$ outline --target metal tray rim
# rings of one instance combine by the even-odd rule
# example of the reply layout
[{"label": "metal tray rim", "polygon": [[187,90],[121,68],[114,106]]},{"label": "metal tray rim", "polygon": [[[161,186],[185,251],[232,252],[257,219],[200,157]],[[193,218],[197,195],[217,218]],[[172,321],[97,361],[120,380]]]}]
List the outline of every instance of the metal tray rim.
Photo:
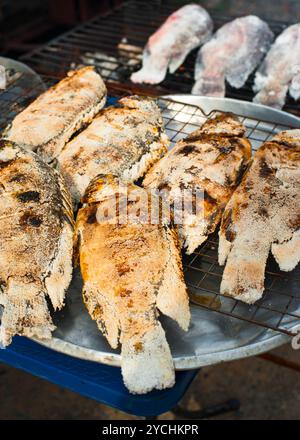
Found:
[{"label": "metal tray rim", "polygon": [[[210,353],[195,354],[190,356],[185,356],[173,357],[175,370],[185,370],[198,368],[236,359],[243,358],[259,354],[275,348],[289,341],[290,337],[286,335],[278,333],[272,330],[267,330],[262,335],[263,339],[260,341],[252,342],[243,346]],[[226,98],[213,98],[182,94],[160,96],[161,98],[170,100],[184,104],[194,105],[200,107],[206,114],[213,110],[230,111],[241,114],[246,111],[248,117],[261,117],[266,113],[272,115],[271,122],[295,126],[300,128],[300,119],[283,111],[270,108],[262,105],[249,102]],[[121,366],[121,355],[113,352],[109,353],[92,349],[74,344],[56,337],[52,337],[49,341],[40,340],[36,338],[29,338],[40,344],[54,350],[80,359],[103,363],[109,365],[119,367]],[[300,330],[300,320],[299,324],[293,325],[291,330]],[[204,311],[209,314],[214,312],[208,310]]]}]

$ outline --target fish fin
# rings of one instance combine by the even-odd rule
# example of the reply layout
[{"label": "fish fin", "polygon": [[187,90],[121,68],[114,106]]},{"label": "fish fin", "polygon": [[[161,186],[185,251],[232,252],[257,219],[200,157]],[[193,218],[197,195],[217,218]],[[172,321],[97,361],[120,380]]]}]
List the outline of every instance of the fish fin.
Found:
[{"label": "fish fin", "polygon": [[140,83],[157,84],[163,81],[166,75],[168,67],[169,62],[169,58],[164,58],[154,57],[150,50],[148,46],[146,46],[143,53],[143,64],[141,69],[131,75],[131,81],[135,83]]},{"label": "fish fin", "polygon": [[232,243],[226,239],[226,237],[220,231],[219,234],[219,238],[218,257],[218,261],[220,266],[224,265],[228,256],[230,252],[232,247]]},{"label": "fish fin", "polygon": [[72,259],[73,237],[73,233],[72,229],[68,223],[64,223],[59,243],[57,248],[57,252],[51,263],[48,274],[44,281],[47,292],[50,299],[55,310],[62,308],[64,304],[65,292],[71,282],[72,274]]},{"label": "fish fin", "polygon": [[300,97],[300,72],[294,76],[291,83],[289,88],[289,92],[293,99],[297,101]]},{"label": "fish fin", "polygon": [[189,303],[187,291],[183,276],[182,264],[180,254],[180,247],[175,230],[170,230],[169,233],[168,242],[170,247],[169,251],[170,257],[165,268],[163,275],[163,281],[158,292],[156,302],[158,309],[164,314],[175,320],[185,332],[188,329],[190,321],[190,316]]},{"label": "fish fin", "polygon": [[82,294],[85,305],[90,315],[96,322],[99,329],[107,339],[109,343],[112,348],[117,348],[119,340],[120,324],[119,319],[116,313],[115,304],[111,301],[97,289],[98,288],[91,283],[87,282],[84,285]]},{"label": "fish fin", "polygon": [[166,75],[167,71],[167,66],[161,70],[157,69],[153,66],[152,66],[147,65],[143,67],[138,71],[133,73],[130,78],[133,83],[138,83],[157,84],[163,81]]},{"label": "fish fin", "polygon": [[277,244],[273,243],[271,250],[273,255],[282,271],[292,271],[300,261],[300,230],[296,230],[293,234],[290,240]]},{"label": "fish fin", "polygon": [[252,304],[262,297],[264,288],[265,269],[270,247],[270,244],[262,238],[260,247],[258,239],[256,243],[253,247],[245,239],[245,243],[242,243],[243,239],[236,238],[235,241],[240,241],[237,243],[234,242],[227,258],[227,262],[225,267],[221,284],[220,292],[225,295],[233,297],[247,303]]},{"label": "fish fin", "polygon": [[52,331],[55,329],[49,312],[45,294],[42,289],[41,285],[34,283],[29,283],[19,282],[9,278],[8,285],[0,296],[0,303],[4,308],[1,320],[0,335],[0,345],[6,346],[10,344],[13,336],[17,334],[32,337],[36,337],[40,339],[50,339]]},{"label": "fish fin", "polygon": [[158,321],[156,325],[146,332],[140,338],[126,338],[126,334],[123,333],[121,354],[122,362],[121,366],[124,383],[131,393],[136,394],[141,394],[146,393],[154,389],[163,389],[172,387],[175,382],[175,376],[172,356],[163,330],[161,325]]}]

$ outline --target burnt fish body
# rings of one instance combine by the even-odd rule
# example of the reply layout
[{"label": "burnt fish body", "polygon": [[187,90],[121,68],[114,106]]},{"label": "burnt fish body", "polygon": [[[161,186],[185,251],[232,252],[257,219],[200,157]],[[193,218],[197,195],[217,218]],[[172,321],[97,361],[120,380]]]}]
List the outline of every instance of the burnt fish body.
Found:
[{"label": "burnt fish body", "polygon": [[43,339],[51,337],[51,332],[55,329],[49,312],[46,297],[50,299],[54,309],[59,309],[63,306],[65,293],[71,279],[72,270],[73,218],[70,197],[57,171],[48,166],[34,153],[26,150],[9,141],[0,140],[0,189],[1,193],[0,216],[0,281],[1,285],[0,302],[3,309],[0,331],[0,342],[4,347],[9,344],[15,334],[37,337]]},{"label": "burnt fish body", "polygon": [[[121,364],[124,383],[132,393],[145,393],[155,388],[161,389],[173,386],[175,378],[173,361],[163,328],[157,318],[159,311],[176,321],[182,329],[187,330],[190,319],[187,291],[184,283],[182,266],[176,229],[167,218],[159,223],[152,222],[147,218],[150,198],[147,191],[132,184],[122,183],[116,176],[97,176],[89,186],[83,200],[84,206],[79,210],[76,222],[76,236],[78,240],[78,253],[84,285],[83,298],[89,313],[107,339],[112,348],[116,348],[121,342]],[[124,218],[124,210],[116,215],[115,222],[112,217],[107,217],[105,213],[113,207],[117,199],[119,206],[127,207],[129,219]],[[132,217],[133,212],[142,213],[136,218]]]},{"label": "burnt fish body", "polygon": [[148,169],[166,152],[169,142],[167,137],[163,130],[163,122],[160,109],[152,99],[135,96],[121,98],[117,107],[110,107],[102,110],[88,127],[68,143],[57,159],[57,166],[64,177],[72,196],[75,204],[79,202],[91,180],[99,174],[107,174],[112,173],[130,181],[134,181],[143,176]]},{"label": "burnt fish body", "polygon": [[15,142],[19,145],[29,150],[36,151],[47,162],[51,162],[60,152],[66,143],[76,131],[80,129],[94,117],[103,107],[106,101],[106,87],[100,75],[95,71],[94,67],[88,66],[76,71],[69,72],[66,78],[65,78],[42,94],[24,110],[16,116],[9,127],[5,130],[4,137],[6,139]]},{"label": "burnt fish body", "polygon": [[207,11],[199,5],[195,4],[188,4],[171,14],[158,30],[150,37],[144,49],[143,56],[143,65],[141,69],[131,75],[131,80],[135,83],[142,83],[157,84],[164,80],[168,70],[173,74],[181,65],[187,56],[191,51],[205,42],[211,37],[213,27],[213,23],[211,18]]},{"label": "burnt fish body", "polygon": [[[214,232],[220,221],[225,206],[239,182],[246,168],[251,156],[251,144],[245,137],[245,127],[234,115],[223,113],[205,122],[203,126],[184,139],[180,140],[160,161],[155,164],[145,176],[143,183],[143,187],[158,190],[162,198],[174,211],[175,221],[178,225],[180,242],[189,255],[206,240],[209,234]],[[189,199],[197,212],[187,211],[181,219],[180,212],[182,208],[182,201],[187,203]],[[200,197],[195,199],[193,195],[198,193]]]}]

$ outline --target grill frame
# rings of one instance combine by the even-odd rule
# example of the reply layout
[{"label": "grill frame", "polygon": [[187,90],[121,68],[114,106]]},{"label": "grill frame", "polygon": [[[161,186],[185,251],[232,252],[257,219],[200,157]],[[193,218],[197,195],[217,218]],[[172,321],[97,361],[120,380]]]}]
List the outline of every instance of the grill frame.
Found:
[{"label": "grill frame", "polygon": [[[165,80],[159,85],[153,86],[133,84],[129,79],[130,74],[139,68],[139,64],[133,67],[124,66],[127,62],[137,58],[136,53],[122,49],[123,57],[116,47],[125,34],[129,44],[138,46],[141,52],[148,38],[175,9],[186,3],[179,0],[167,0],[163,2],[148,2],[144,0],[132,0],[122,4],[113,11],[98,16],[53,39],[45,45],[23,56],[21,60],[30,65],[34,69],[45,76],[57,78],[62,78],[72,65],[86,64],[82,59],[83,53],[97,50],[102,53],[116,58],[115,67],[101,69],[101,65],[108,61],[101,55],[95,64],[106,81],[113,87],[123,91],[155,96],[171,93],[190,93],[193,82],[193,70],[197,49],[191,52],[181,67],[173,74],[168,74]],[[254,95],[252,89],[254,75],[252,74],[241,89],[235,89],[226,84],[226,97],[251,101]],[[227,22],[238,17],[221,15],[214,10],[210,11],[216,30]],[[266,20],[276,36],[292,23]],[[300,105],[288,96],[284,110],[300,115]],[[103,70],[110,70],[110,74],[103,72]],[[119,80],[113,79],[119,74]]]},{"label": "grill frame", "polygon": [[[288,330],[285,326],[287,318],[294,318],[300,321],[300,312],[295,316],[289,312],[290,305],[295,301],[300,304],[300,289],[298,296],[280,293],[288,297],[285,307],[281,312],[264,304],[266,297],[255,305],[252,313],[250,308],[237,300],[233,300],[232,308],[228,309],[217,306],[225,297],[211,289],[201,287],[203,281],[211,276],[217,278],[221,277],[220,269],[216,267],[216,250],[217,244],[216,233],[194,253],[192,257],[184,256],[184,266],[185,274],[192,271],[203,274],[201,281],[195,285],[187,281],[188,287],[192,290],[196,288],[205,291],[206,296],[211,296],[211,300],[204,301],[198,306],[235,318],[292,336],[298,332]],[[65,75],[71,64],[84,64],[80,58],[81,54],[76,48],[59,52],[60,47],[79,33],[84,33],[86,29],[93,30],[92,35],[98,35],[105,31],[110,35],[108,30],[112,25],[112,21],[121,23],[119,18],[112,18],[121,11],[121,15],[134,8],[135,1],[130,1],[120,7],[116,12],[95,18],[54,39],[46,45],[24,56],[22,60],[41,73],[48,88]],[[15,115],[39,94],[40,89],[36,90],[36,84],[32,84],[31,80],[24,75],[20,78],[25,84],[21,87],[19,79],[16,83],[10,85],[6,91],[1,93],[0,109],[0,129],[4,128]],[[175,75],[168,75],[167,79],[160,86],[137,86],[127,81],[123,82],[117,81],[108,76],[103,75],[108,85],[109,94],[117,97],[132,93],[136,93],[157,96],[179,90],[174,90],[183,71],[179,70]],[[182,109],[177,111],[168,118],[164,115],[165,120],[169,119],[165,125],[172,143],[188,134],[185,129],[191,122],[177,121],[176,116],[183,113]],[[271,136],[270,130],[264,130],[267,136],[263,139],[254,137],[258,131],[263,132],[258,125],[265,121],[252,119],[252,126],[248,127],[248,136],[251,140],[255,150],[262,142]],[[156,20],[151,21],[151,25],[142,32],[144,45],[147,38],[170,13],[175,9],[174,5],[156,14]],[[227,96],[237,98],[248,101],[252,99],[251,84],[251,77],[242,89],[236,91],[227,86]],[[264,320],[260,321],[256,315],[265,311],[279,314],[276,325]],[[45,58],[56,60],[53,65],[59,68],[55,71],[41,68],[37,61]],[[197,51],[192,51],[182,68],[187,70],[188,79],[191,80],[191,67]],[[285,109],[293,113],[300,114],[300,105],[288,99]],[[276,35],[291,23],[270,22],[271,27]],[[234,17],[224,17],[212,15],[217,28],[225,22],[230,20]],[[209,264],[210,258],[212,258],[211,264],[205,272],[198,266],[194,266],[197,259]],[[286,274],[280,273],[277,268],[273,275],[285,280]],[[118,60],[117,66],[112,72],[123,68],[123,61]],[[191,117],[199,113],[199,107],[194,107],[194,114],[188,113]],[[111,51],[106,52],[111,56],[115,55],[111,41]],[[133,14],[134,20],[138,17],[144,19],[146,15],[139,15]],[[243,122],[245,121],[245,117],[238,114]],[[58,58],[53,49],[58,49]],[[126,72],[127,79],[132,70]],[[84,50],[89,48],[92,46],[84,46]],[[214,249],[213,256],[208,255]],[[209,117],[213,116],[214,112],[210,112]],[[186,92],[185,87],[179,91]],[[130,50],[128,57],[132,59]],[[100,62],[108,60],[100,58]],[[65,59],[64,63],[60,63],[61,59]],[[300,271],[298,281],[300,287]],[[271,287],[267,287],[267,292],[271,290]],[[75,37],[74,45],[78,44]],[[272,131],[276,130],[275,123]],[[175,105],[182,105],[178,101]],[[197,129],[197,123],[193,127]],[[193,297],[193,303],[197,302]],[[1,117],[5,113],[5,118]],[[250,122],[252,118],[247,118]],[[68,57],[63,56],[67,53]],[[275,263],[271,261],[271,265]]]}]

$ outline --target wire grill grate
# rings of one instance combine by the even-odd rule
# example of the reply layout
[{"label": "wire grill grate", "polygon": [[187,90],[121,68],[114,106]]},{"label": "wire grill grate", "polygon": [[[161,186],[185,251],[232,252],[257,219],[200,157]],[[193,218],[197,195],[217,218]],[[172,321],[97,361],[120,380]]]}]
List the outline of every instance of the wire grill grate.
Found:
[{"label": "wire grill grate", "polygon": [[[148,38],[166,18],[169,14],[186,2],[178,0],[153,1],[149,2],[145,0],[132,0],[127,2],[113,12],[105,16],[97,17],[90,21],[81,25],[51,41],[46,45],[24,56],[23,60],[40,73],[61,78],[71,66],[82,64],[95,64],[106,81],[117,83],[120,87],[148,94],[190,93],[193,83],[194,66],[197,50],[193,51],[187,58],[184,64],[172,75],[168,74],[165,80],[155,87],[143,85],[134,85],[130,80],[131,73],[140,67],[142,50]],[[252,101],[253,95],[252,89],[253,79],[252,75],[242,89],[235,89],[227,85],[227,97]],[[211,13],[216,29],[235,17],[222,16],[212,10]],[[273,21],[269,23],[276,36],[290,23],[283,23]],[[286,104],[286,109],[297,113],[300,107],[289,97]]]},{"label": "wire grill grate", "polygon": [[[151,95],[163,94],[167,91],[177,92],[189,92],[192,84],[193,54],[189,57],[181,71],[167,78],[163,85],[155,88],[144,87],[142,91],[132,86],[128,79],[131,71],[136,69],[139,52],[133,48],[122,50],[122,57],[117,47],[122,37],[127,36],[127,43],[142,47],[149,35],[158,25],[175,7],[173,2],[166,1],[155,10],[151,7],[144,9],[139,6],[139,13],[136,12],[137,1],[131,1],[112,15],[95,19],[54,40],[48,45],[24,57],[25,61],[41,74],[48,87],[64,75],[72,63],[83,63],[82,55],[86,57],[86,64],[93,62],[99,67],[103,76],[108,82],[110,94],[118,96],[134,92],[144,92]],[[221,295],[219,291],[223,268],[218,265],[217,258],[218,238],[217,233],[210,237],[193,255],[183,257],[185,276],[192,302],[198,306],[290,335],[295,334],[289,330],[294,325],[300,324],[300,266],[290,273],[280,272],[276,263],[271,256],[268,261],[265,284],[266,290],[262,299],[251,307],[237,300]],[[214,116],[214,111],[207,116],[197,107],[159,98],[158,102],[161,108],[167,133],[173,146],[175,142],[198,128],[207,118]],[[22,75],[15,83],[10,85],[0,96],[0,130],[2,130],[13,117],[33,100],[42,90],[40,83]],[[240,116],[240,120],[244,123],[254,151],[265,141],[269,139],[276,133],[285,129],[294,128],[247,117]],[[241,99],[252,100],[251,79],[242,90],[234,91],[228,89],[229,96]],[[284,28],[285,24],[273,23],[272,27],[277,34]],[[287,109],[296,112],[299,107],[289,100]],[[218,17],[215,22],[218,26],[231,18]],[[128,60],[134,64],[134,68],[128,64]]]}]

